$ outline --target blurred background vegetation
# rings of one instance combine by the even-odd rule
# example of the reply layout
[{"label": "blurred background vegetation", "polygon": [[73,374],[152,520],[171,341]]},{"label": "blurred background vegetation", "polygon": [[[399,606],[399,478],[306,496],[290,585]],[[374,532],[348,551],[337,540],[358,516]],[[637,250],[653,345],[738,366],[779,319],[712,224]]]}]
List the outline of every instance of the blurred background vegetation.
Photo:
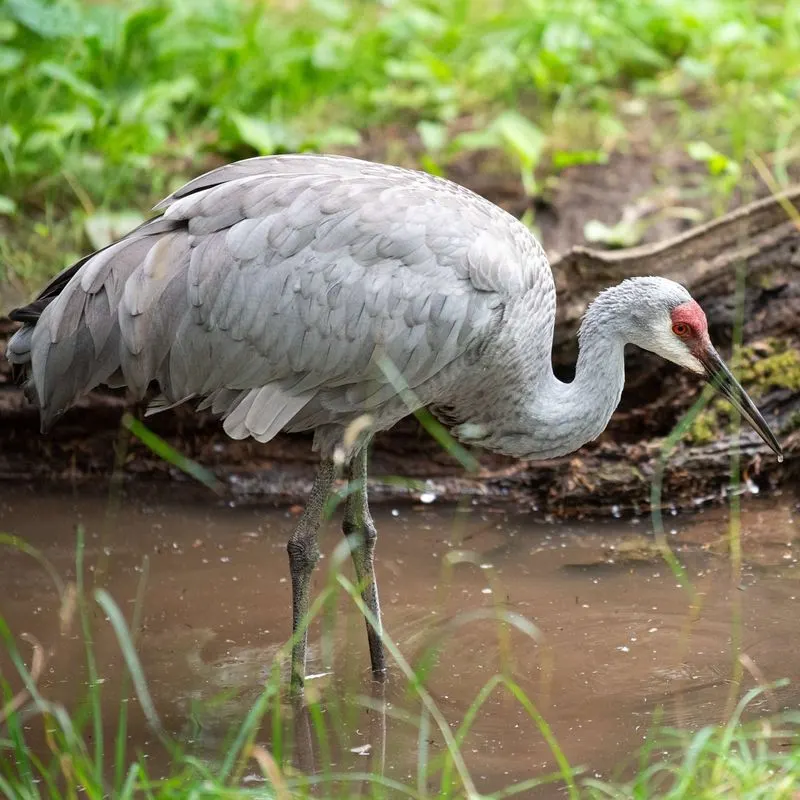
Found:
[{"label": "blurred background vegetation", "polygon": [[[758,2],[751,0],[567,0],[240,0],[129,0],[125,2],[6,0],[0,6],[0,282],[24,292],[93,246],[100,246],[141,219],[144,211],[177,184],[223,160],[295,150],[342,152],[412,164],[443,173],[469,154],[480,153],[484,164],[508,171],[526,197],[536,196],[564,169],[577,164],[606,162],[612,153],[633,147],[676,150],[701,167],[703,191],[714,197],[717,211],[752,172],[749,161],[758,153],[779,184],[789,182],[798,150],[795,134],[800,122],[800,1]],[[636,231],[593,227],[588,238],[613,245],[634,243]]]}]

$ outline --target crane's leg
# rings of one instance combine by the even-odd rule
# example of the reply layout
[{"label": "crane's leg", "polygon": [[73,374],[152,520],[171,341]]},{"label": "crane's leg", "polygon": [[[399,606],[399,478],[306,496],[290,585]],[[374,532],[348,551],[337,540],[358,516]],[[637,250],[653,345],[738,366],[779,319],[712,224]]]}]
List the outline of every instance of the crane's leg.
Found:
[{"label": "crane's leg", "polygon": [[[326,460],[321,462],[305,509],[287,545],[292,586],[293,608],[293,635],[297,631],[307,614],[309,608],[311,575],[320,555],[317,540],[317,535],[322,519],[325,503],[335,478],[335,468],[332,461]],[[291,686],[294,691],[302,688],[305,675],[307,640],[307,628],[292,648],[291,665]]]},{"label": "crane's leg", "polygon": [[374,550],[377,537],[377,531],[369,510],[367,494],[367,444],[355,455],[350,463],[347,477],[351,484],[345,504],[343,523],[343,533],[351,540],[352,554],[357,581],[362,590],[362,599],[376,621],[376,629],[367,621],[367,631],[373,676],[380,681],[384,678],[386,668],[383,647],[381,642],[382,626],[377,584],[374,571]]}]

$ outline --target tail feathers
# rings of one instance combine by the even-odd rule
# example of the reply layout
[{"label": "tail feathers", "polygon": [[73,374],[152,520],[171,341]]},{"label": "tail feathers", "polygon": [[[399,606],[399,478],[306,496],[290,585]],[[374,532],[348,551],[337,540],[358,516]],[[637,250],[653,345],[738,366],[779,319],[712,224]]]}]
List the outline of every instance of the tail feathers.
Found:
[{"label": "tail feathers", "polygon": [[22,365],[29,364],[31,359],[31,354],[33,327],[29,325],[25,325],[14,333],[7,343],[6,356],[10,363],[17,365]]},{"label": "tail feathers", "polygon": [[32,360],[32,376],[40,401],[41,422],[43,430],[49,429],[52,424],[80,394],[79,386],[87,384],[92,365],[93,348],[90,335],[86,329],[78,330],[54,343],[44,342],[47,352],[46,359],[37,358],[37,352],[42,353],[42,340],[47,338],[48,330],[37,326],[34,330]]},{"label": "tail feathers", "polygon": [[[187,268],[189,247],[184,223],[159,218],[142,226],[122,240],[82,260],[56,277],[30,305],[12,312],[11,317],[24,323],[8,343],[8,359],[29,376],[25,392],[40,408],[42,431],[48,430],[59,416],[81,396],[100,384],[128,385],[141,397],[156,373],[171,340],[162,340],[163,318],[180,317],[175,277]],[[149,327],[148,347],[142,347],[143,331]],[[164,308],[165,297],[170,307]]]},{"label": "tail feathers", "polygon": [[[269,441],[288,425],[306,406],[314,396],[314,391],[295,394],[278,384],[274,383],[255,389],[243,389],[219,388],[208,394],[197,406],[197,411],[210,410],[215,416],[224,417],[223,429],[234,439],[252,438],[263,443]],[[174,401],[162,394],[155,398],[147,407],[146,417],[170,409],[192,399],[192,395]]]},{"label": "tail feathers", "polygon": [[140,266],[133,271],[122,292],[119,328],[122,338],[121,361],[127,384],[136,397],[143,397],[149,384],[155,377],[174,342],[178,328],[183,318],[181,309],[186,307],[186,277],[190,260],[190,249],[187,231],[177,230],[160,237],[149,249]]},{"label": "tail feathers", "polygon": [[25,325],[14,333],[7,343],[6,350],[6,356],[11,365],[12,380],[22,385],[24,395],[29,403],[38,406],[39,400],[35,385],[30,378],[30,369],[33,327],[29,325]]}]

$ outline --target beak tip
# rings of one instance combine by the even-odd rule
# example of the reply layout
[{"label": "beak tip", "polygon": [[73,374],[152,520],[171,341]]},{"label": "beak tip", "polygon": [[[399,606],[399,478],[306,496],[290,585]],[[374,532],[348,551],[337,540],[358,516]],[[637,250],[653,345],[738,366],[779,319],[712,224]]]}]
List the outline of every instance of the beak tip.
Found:
[{"label": "beak tip", "polygon": [[775,453],[778,463],[783,463],[784,459],[782,448],[766,422],[744,390],[713,348],[709,347],[705,353],[700,356],[700,360],[706,372],[706,379],[721,395],[725,397],[748,422],[759,435],[764,443]]}]

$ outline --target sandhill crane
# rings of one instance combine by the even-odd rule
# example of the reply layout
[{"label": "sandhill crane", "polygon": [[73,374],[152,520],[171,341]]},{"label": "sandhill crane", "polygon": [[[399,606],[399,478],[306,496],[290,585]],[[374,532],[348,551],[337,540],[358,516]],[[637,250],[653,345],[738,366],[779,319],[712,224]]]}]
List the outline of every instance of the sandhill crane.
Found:
[{"label": "sandhill crane", "polygon": [[[195,399],[222,419],[228,436],[267,442],[279,432],[312,430],[321,461],[306,508],[288,543],[295,632],[308,612],[310,576],[319,556],[317,537],[324,504],[336,477],[334,455],[349,425],[366,414],[371,422],[348,446],[342,462],[354,489],[345,501],[343,531],[351,537],[356,575],[377,627],[367,626],[373,674],[385,673],[378,594],[373,563],[376,532],[367,501],[367,447],[371,437],[424,405],[449,421],[457,439],[499,453],[534,460],[566,455],[602,433],[619,401],[624,381],[624,346],[630,342],[706,377],[727,397],[779,457],[782,450],[767,424],[711,345],[704,313],[682,285],[659,277],[633,278],[602,292],[588,308],[579,333],[580,350],[574,381],[564,384],[553,375],[551,356],[556,299],[551,271],[542,247],[522,223],[486,200],[451,182],[419,172],[342,157],[290,155],[249,159],[219,168],[189,182],[157,206],[164,213],[59,274],[32,303],[10,315],[24,325],[9,341],[7,357],[27,374],[26,393],[39,406],[43,432],[79,397],[100,384],[126,388],[139,399],[153,382],[161,393],[150,406],[156,411]],[[300,687],[305,673],[306,634],[292,651],[292,684]]]}]

